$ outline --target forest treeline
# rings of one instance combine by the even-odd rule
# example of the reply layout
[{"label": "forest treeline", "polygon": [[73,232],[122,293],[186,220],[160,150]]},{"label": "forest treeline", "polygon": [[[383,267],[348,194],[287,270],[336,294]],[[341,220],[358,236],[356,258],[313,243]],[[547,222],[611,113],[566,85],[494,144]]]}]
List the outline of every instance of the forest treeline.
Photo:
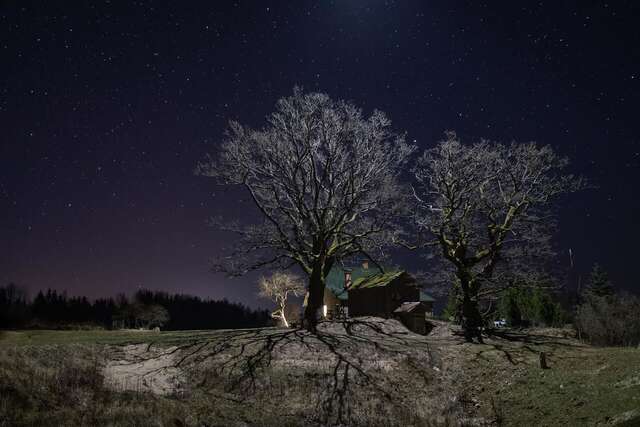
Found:
[{"label": "forest treeline", "polygon": [[83,296],[67,296],[66,292],[60,292],[50,289],[38,292],[34,298],[29,298],[25,290],[13,283],[0,287],[0,328],[7,329],[36,328],[54,329],[75,328],[99,328],[112,329],[121,328],[158,327],[168,330],[244,328],[265,326],[271,323],[269,312],[265,310],[255,310],[241,304],[222,300],[203,299],[196,296],[140,289],[131,297],[121,294],[113,298],[101,298],[92,301]]}]

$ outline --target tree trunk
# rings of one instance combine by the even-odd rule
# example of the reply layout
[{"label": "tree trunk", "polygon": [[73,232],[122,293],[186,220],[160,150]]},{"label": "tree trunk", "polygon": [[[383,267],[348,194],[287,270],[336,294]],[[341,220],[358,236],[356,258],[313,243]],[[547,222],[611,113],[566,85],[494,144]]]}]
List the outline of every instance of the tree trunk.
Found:
[{"label": "tree trunk", "polygon": [[304,315],[304,326],[309,331],[315,333],[318,320],[318,312],[322,306],[324,300],[325,278],[322,264],[319,263],[314,266],[311,274],[309,280],[307,304]]},{"label": "tree trunk", "polygon": [[289,324],[286,318],[285,309],[286,311],[286,296],[284,300],[279,307],[279,311],[280,317],[285,328],[289,328],[290,325]]},{"label": "tree trunk", "polygon": [[461,284],[461,289],[463,294],[462,307],[462,322],[461,322],[465,338],[467,342],[472,342],[474,337],[481,343],[483,342],[481,333],[482,321],[482,317],[479,310],[473,284],[471,283],[467,274],[461,273],[463,274],[458,274]]}]

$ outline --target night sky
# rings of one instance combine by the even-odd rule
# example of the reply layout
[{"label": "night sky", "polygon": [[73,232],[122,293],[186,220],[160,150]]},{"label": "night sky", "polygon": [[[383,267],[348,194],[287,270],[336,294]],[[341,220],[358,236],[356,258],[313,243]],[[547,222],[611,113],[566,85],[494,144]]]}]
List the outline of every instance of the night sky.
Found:
[{"label": "night sky", "polygon": [[[639,290],[635,262],[640,234],[640,35],[638,2],[613,2],[590,6],[583,2],[461,2],[345,0],[341,1],[145,2],[115,1],[98,2],[4,1],[0,9],[0,283],[16,282],[33,292],[48,287],[93,297],[131,291],[143,287],[258,304],[254,277],[232,280],[209,272],[210,261],[231,239],[205,224],[214,215],[248,216],[242,194],[221,191],[207,178],[193,175],[193,168],[206,152],[215,152],[229,119],[259,127],[279,97],[291,94],[294,85],[351,100],[368,112],[375,108],[385,111],[408,139],[429,148],[450,128],[465,140],[534,141],[551,145],[572,159],[572,170],[590,178],[599,188],[570,197],[563,202],[558,244],[562,263],[570,246],[574,251],[578,270],[586,273],[594,261],[600,261],[618,286]],[[398,261],[416,269],[421,262],[405,254]]]}]

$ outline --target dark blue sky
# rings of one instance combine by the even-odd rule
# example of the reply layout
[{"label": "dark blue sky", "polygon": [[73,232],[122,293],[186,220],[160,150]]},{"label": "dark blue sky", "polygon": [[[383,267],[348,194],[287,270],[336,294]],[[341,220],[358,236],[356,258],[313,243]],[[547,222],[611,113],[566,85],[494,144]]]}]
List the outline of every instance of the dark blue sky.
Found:
[{"label": "dark blue sky", "polygon": [[[640,119],[640,7],[633,1],[586,6],[586,2],[454,2],[345,0],[318,2],[301,1],[183,2],[2,2],[0,15],[0,282],[13,281],[34,290],[49,287],[68,290],[70,294],[107,295],[143,287],[190,293],[257,304],[253,278],[229,280],[208,272],[209,261],[230,239],[205,225],[209,215],[242,215],[238,194],[224,194],[205,178],[192,175],[195,163],[220,142],[228,118],[258,127],[279,97],[290,94],[294,85],[352,100],[367,111],[377,108],[387,112],[397,128],[424,148],[434,144],[446,129],[455,129],[466,141],[488,138],[505,142],[533,140],[550,145],[573,159],[572,169],[591,178],[600,188],[570,198],[563,204],[559,246],[563,256],[571,246],[579,269],[585,273],[595,260],[604,265],[618,285],[638,290],[634,261],[640,234]],[[407,256],[401,260],[414,267],[420,263]]]}]

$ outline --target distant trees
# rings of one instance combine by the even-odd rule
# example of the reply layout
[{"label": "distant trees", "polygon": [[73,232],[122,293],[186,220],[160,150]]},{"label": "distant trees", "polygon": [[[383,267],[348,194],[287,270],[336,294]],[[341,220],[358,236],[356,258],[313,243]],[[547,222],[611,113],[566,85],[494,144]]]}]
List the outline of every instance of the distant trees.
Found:
[{"label": "distant trees", "polygon": [[55,290],[49,289],[45,292],[39,291],[30,306],[32,315],[31,323],[33,327],[51,327],[55,326],[60,327],[69,324],[90,324],[95,323],[93,318],[92,305],[86,297],[68,297],[66,292],[59,293]]},{"label": "distant trees", "polygon": [[141,289],[134,296],[134,301],[141,304],[150,305],[156,304],[166,308],[169,314],[169,320],[163,329],[174,330],[199,329],[225,329],[259,327],[266,326],[270,323],[270,316],[268,310],[255,310],[238,303],[233,303],[226,300],[209,300],[190,295],[177,294]]},{"label": "distant trees", "polygon": [[615,289],[606,272],[597,262],[593,267],[586,287],[580,296],[581,303],[576,307],[575,324],[579,337],[595,345],[608,346],[635,346],[640,344],[640,298],[626,293],[616,293]]},{"label": "distant trees", "polygon": [[161,305],[157,304],[153,304],[145,307],[146,308],[143,312],[142,319],[145,323],[147,328],[162,327],[169,322],[170,318],[168,310]]},{"label": "distant trees", "polygon": [[607,346],[636,346],[640,344],[640,297],[628,294],[616,294],[607,296],[586,295],[583,302],[577,307],[575,324],[579,337],[594,345]]},{"label": "distant trees", "polygon": [[28,320],[29,316],[29,310],[26,292],[15,284],[11,283],[6,286],[0,288],[0,328],[14,328],[24,326]]},{"label": "distant trees", "polygon": [[596,262],[592,267],[585,292],[585,296],[606,297],[614,295],[615,291],[606,271]]},{"label": "distant trees", "polygon": [[558,327],[562,326],[569,321],[569,315],[553,297],[551,293],[545,289],[533,287],[532,288],[514,287],[505,291],[501,296],[498,305],[497,315],[501,318],[505,318],[510,326],[539,326]]},{"label": "distant trees", "polygon": [[85,297],[70,297],[54,290],[41,291],[30,301],[23,290],[15,285],[11,284],[0,288],[0,328],[69,328],[102,327],[106,328],[131,327],[141,327],[152,328],[157,326],[172,330],[181,329],[211,329],[256,327],[265,326],[269,323],[269,313],[265,310],[254,310],[244,306],[226,301],[205,300],[189,295],[178,295],[144,290],[140,290],[130,299],[123,295],[112,298],[102,298],[91,302]]},{"label": "distant trees", "polygon": [[281,272],[277,272],[269,277],[263,277],[259,280],[260,296],[270,299],[276,303],[277,308],[271,315],[274,319],[279,319],[285,327],[289,327],[289,323],[286,316],[287,300],[290,295],[299,296],[303,294],[306,289],[298,276],[289,273]]},{"label": "distant trees", "polygon": [[160,304],[146,304],[136,301],[134,303],[121,305],[114,316],[116,323],[119,327],[136,328],[144,328],[149,329],[155,327],[161,327],[168,323],[170,319],[169,311]]},{"label": "distant trees", "polygon": [[535,282],[530,278],[521,276],[538,273],[533,267],[551,251],[549,244],[553,202],[561,195],[584,187],[581,180],[563,172],[568,163],[567,159],[556,154],[551,147],[529,143],[508,145],[483,141],[467,145],[462,144],[455,133],[450,132],[436,147],[424,151],[413,171],[415,180],[414,195],[416,202],[414,222],[418,230],[425,238],[420,247],[436,247],[455,278],[459,287],[462,324],[467,340],[481,339],[480,328],[482,320],[478,305],[479,299],[525,282]]},{"label": "distant trees", "polygon": [[297,87],[292,95],[279,100],[265,127],[258,130],[247,128],[236,122],[230,122],[229,129],[216,157],[207,159],[198,165],[197,173],[217,178],[219,184],[242,186],[263,218],[261,223],[242,226],[235,224],[224,225],[223,229],[236,232],[240,236],[237,248],[215,265],[218,271],[239,275],[251,270],[271,265],[283,269],[296,265],[307,275],[309,296],[304,318],[308,330],[315,330],[318,312],[322,304],[326,277],[334,264],[358,253],[373,260],[380,248],[384,247],[402,206],[402,187],[397,179],[415,148],[405,143],[403,136],[392,131],[390,120],[379,110],[364,118],[360,109],[349,102],[334,100],[322,93],[304,93]]}]

